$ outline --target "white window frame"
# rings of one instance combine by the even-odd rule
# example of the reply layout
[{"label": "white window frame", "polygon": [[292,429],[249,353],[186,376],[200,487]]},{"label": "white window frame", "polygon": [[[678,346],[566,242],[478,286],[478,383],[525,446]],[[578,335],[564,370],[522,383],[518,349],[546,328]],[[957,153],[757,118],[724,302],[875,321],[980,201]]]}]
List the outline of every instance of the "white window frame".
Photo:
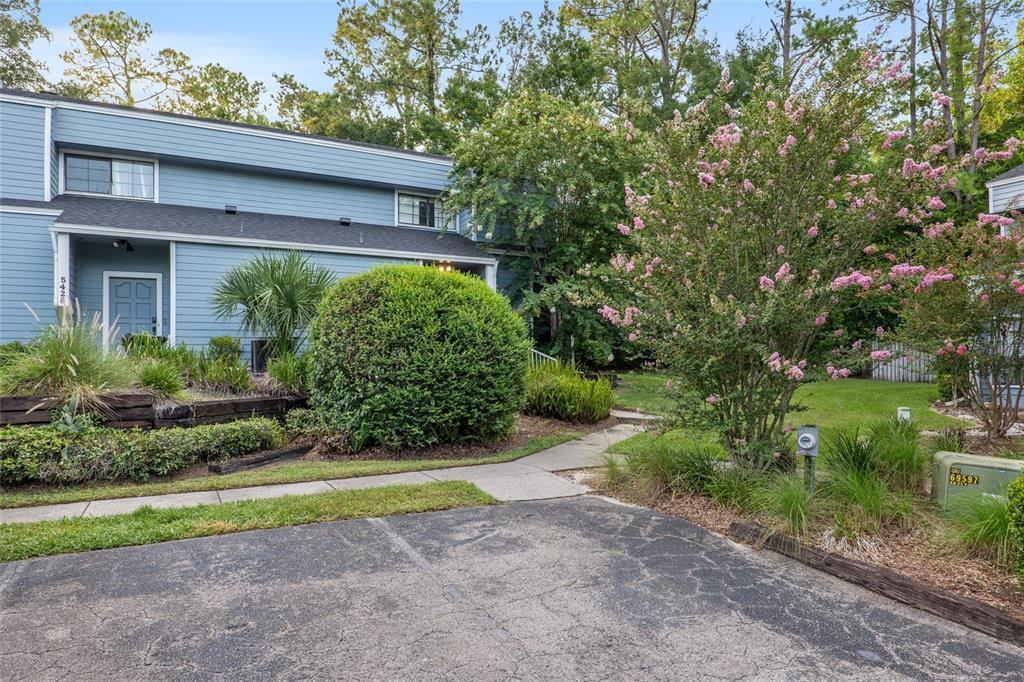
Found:
[{"label": "white window frame", "polygon": [[[436,225],[433,227],[409,223],[404,223],[400,221],[399,201],[401,195],[417,198],[431,199],[435,205],[435,223],[438,223],[443,217],[443,204],[438,195],[429,193],[403,190],[396,189],[394,193],[394,222],[395,226],[411,229],[416,229],[439,232],[446,228],[442,225]],[[456,213],[447,229],[452,232],[459,233],[459,217]]]},{"label": "white window frame", "polygon": [[[100,197],[144,202],[159,203],[159,159],[84,151],[73,149],[61,149],[58,153],[59,177],[59,194]],[[153,167],[153,197],[150,199],[138,197],[131,197],[112,194],[66,190],[66,155],[107,159],[111,161],[124,161],[150,163]]]},{"label": "white window frame", "polygon": [[105,271],[103,272],[102,309],[102,320],[104,348],[109,349],[111,339],[110,336],[112,331],[109,306],[110,302],[110,295],[109,286],[111,278],[125,278],[152,279],[156,281],[157,297],[157,309],[156,336],[163,336],[163,295],[162,284],[163,278],[162,273],[126,271]]}]

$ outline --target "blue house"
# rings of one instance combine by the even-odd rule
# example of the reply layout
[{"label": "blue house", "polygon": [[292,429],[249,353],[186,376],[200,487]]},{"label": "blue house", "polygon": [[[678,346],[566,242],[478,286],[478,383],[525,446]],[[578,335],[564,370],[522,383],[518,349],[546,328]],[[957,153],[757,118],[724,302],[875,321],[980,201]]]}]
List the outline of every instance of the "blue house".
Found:
[{"label": "blue house", "polygon": [[213,285],[227,270],[264,250],[300,249],[342,277],[386,263],[415,263],[459,270],[481,277],[494,289],[509,275],[499,271],[498,259],[467,235],[464,215],[442,230],[442,212],[437,197],[446,184],[452,161],[439,155],[155,111],[0,89],[0,342],[29,339],[62,308],[78,302],[85,315],[100,314],[110,343],[126,332],[146,331],[198,349],[216,335],[239,335],[236,321],[216,318],[209,301]]}]

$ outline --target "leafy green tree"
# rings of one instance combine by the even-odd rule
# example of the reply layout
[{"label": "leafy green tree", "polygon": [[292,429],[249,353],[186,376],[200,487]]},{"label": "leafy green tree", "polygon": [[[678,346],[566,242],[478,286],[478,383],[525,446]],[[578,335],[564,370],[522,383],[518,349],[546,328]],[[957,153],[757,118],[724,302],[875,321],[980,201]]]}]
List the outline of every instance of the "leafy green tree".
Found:
[{"label": "leafy green tree", "polygon": [[197,116],[258,124],[266,124],[265,107],[261,100],[267,90],[262,82],[249,80],[243,73],[230,70],[217,63],[210,63],[191,73],[184,78],[181,88],[179,110]]},{"label": "leafy green tree", "polygon": [[402,124],[394,117],[369,111],[337,89],[327,92],[316,91],[301,83],[291,74],[275,75],[279,87],[273,96],[281,124],[290,129],[302,132],[339,138],[400,147],[402,143]]},{"label": "leafy green tree", "polygon": [[296,350],[304,340],[309,326],[316,314],[318,304],[335,280],[333,272],[325,266],[310,262],[308,256],[294,250],[282,255],[265,252],[247,262],[233,268],[223,275],[214,287],[211,299],[215,314],[222,319],[240,316],[240,327],[245,333],[267,336],[271,348],[271,356],[276,356]]},{"label": "leafy green tree", "polygon": [[151,24],[136,20],[122,11],[111,11],[105,14],[82,14],[71,20],[72,35],[72,48],[60,55],[66,65],[65,76],[83,92],[93,93],[103,100],[129,106],[138,106],[144,104],[159,105],[172,100],[190,71],[190,59],[181,52],[168,48],[153,51],[148,44],[152,31]]},{"label": "leafy green tree", "polygon": [[546,93],[523,92],[502,105],[480,128],[474,131],[456,148],[451,186],[445,199],[448,210],[472,210],[472,228],[496,245],[511,249],[520,257],[508,259],[519,264],[524,294],[522,310],[535,317],[542,317],[556,350],[568,349],[569,338],[576,330],[562,323],[576,314],[576,294],[562,283],[592,263],[604,262],[623,245],[623,235],[614,227],[624,214],[621,199],[623,185],[638,169],[626,146],[629,129],[610,126],[604,121],[597,105],[571,103]]},{"label": "leafy green tree", "polygon": [[46,65],[33,57],[31,51],[32,43],[39,39],[51,40],[51,32],[40,22],[40,0],[0,0],[0,86],[21,89],[35,89],[45,84],[43,73]]},{"label": "leafy green tree", "polygon": [[687,57],[696,33],[699,16],[709,7],[705,0],[568,0],[559,10],[563,21],[581,27],[591,38],[593,46],[608,66],[613,77],[608,98],[612,111],[633,119],[648,106],[665,118],[682,102],[689,75]]},{"label": "leafy green tree", "polygon": [[458,0],[341,0],[333,48],[327,50],[328,74],[336,79],[336,90],[343,99],[359,108],[368,119],[394,112],[401,126],[401,144],[408,146],[422,145],[431,151],[443,151],[455,144],[446,124],[443,94],[448,80],[456,74],[480,71],[488,37],[482,25],[465,32],[457,25],[462,12]]}]

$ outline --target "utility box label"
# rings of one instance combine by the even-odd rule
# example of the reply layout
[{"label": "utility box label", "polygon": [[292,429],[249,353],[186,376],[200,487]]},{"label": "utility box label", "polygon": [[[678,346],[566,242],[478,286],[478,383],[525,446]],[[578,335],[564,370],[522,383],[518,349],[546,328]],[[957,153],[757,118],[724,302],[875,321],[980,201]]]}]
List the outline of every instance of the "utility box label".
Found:
[{"label": "utility box label", "polygon": [[950,485],[959,486],[968,486],[980,484],[980,477],[975,475],[962,473],[959,467],[954,466],[949,468],[949,476],[948,481]]}]

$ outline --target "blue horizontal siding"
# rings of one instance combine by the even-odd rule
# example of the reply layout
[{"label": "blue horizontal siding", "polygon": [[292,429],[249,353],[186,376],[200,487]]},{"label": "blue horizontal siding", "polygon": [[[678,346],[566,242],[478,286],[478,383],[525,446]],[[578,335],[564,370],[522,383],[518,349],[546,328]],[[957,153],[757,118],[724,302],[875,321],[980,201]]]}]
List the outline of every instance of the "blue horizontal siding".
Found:
[{"label": "blue horizontal siding", "polygon": [[1024,209],[1024,176],[1017,181],[1004,184],[990,188],[993,212],[998,213],[1006,211],[1012,208],[1020,209]]},{"label": "blue horizontal siding", "polygon": [[74,294],[85,316],[90,318],[95,314],[99,314],[102,320],[103,306],[103,271],[127,271],[162,275],[162,329],[164,336],[169,333],[170,290],[169,285],[170,270],[169,249],[166,244],[154,245],[133,242],[133,252],[112,248],[109,241],[99,242],[85,242],[72,238],[72,254],[75,267],[73,278]]},{"label": "blue horizontal siding", "polygon": [[394,223],[394,193],[392,189],[345,184],[335,181],[316,181],[284,176],[274,176],[168,162],[161,162],[159,172],[160,203],[219,208],[233,204],[241,211],[268,213],[330,219],[349,216],[353,221],[389,225]]},{"label": "blue horizontal siding", "polygon": [[[244,351],[247,358],[253,336],[241,334],[237,318],[218,319],[212,310],[211,295],[216,282],[231,268],[259,255],[261,251],[255,248],[203,245],[178,242],[176,246],[176,340],[198,350],[204,348],[212,337],[224,334],[242,338]],[[377,258],[320,253],[309,253],[310,260],[332,269],[339,278],[362,272],[379,265],[407,262],[399,259]]]},{"label": "blue horizontal siding", "polygon": [[44,198],[44,124],[45,109],[40,107],[0,101],[0,197],[39,200]]},{"label": "blue horizontal siding", "polygon": [[169,120],[154,120],[135,118],[108,112],[78,110],[59,108],[54,111],[53,136],[60,144],[72,147],[76,145],[113,149],[174,158],[183,158],[312,174],[394,186],[440,190],[445,186],[449,166],[432,160],[390,156],[356,148],[343,148],[294,139],[261,136],[239,130],[211,129]]},{"label": "blue horizontal siding", "polygon": [[[52,243],[48,229],[53,222],[53,217],[21,214],[0,211],[0,342],[7,342],[16,340],[27,341],[41,331],[41,326],[55,322],[53,302],[53,254]],[[36,321],[26,305],[30,306],[40,319]]]}]

